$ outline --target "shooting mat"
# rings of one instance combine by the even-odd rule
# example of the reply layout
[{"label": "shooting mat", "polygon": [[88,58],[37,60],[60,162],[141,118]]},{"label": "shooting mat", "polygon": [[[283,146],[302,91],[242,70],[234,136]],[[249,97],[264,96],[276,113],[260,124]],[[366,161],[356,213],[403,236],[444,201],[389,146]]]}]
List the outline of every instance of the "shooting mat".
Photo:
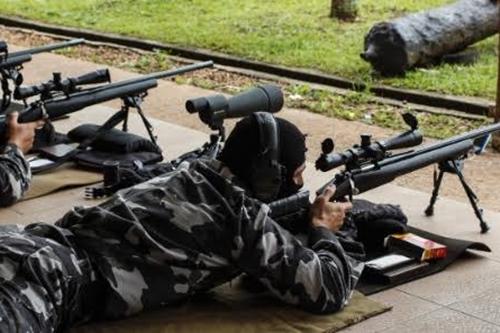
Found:
[{"label": "shooting mat", "polygon": [[47,195],[60,190],[94,184],[102,181],[102,174],[95,172],[78,169],[71,164],[70,164],[59,167],[59,168],[48,172],[35,175],[33,177],[30,188],[26,195],[22,200],[27,200]]},{"label": "shooting mat", "polygon": [[72,329],[69,333],[126,333],[139,332],[143,333],[186,332],[222,333],[237,332],[244,333],[277,332],[334,332],[389,310],[389,307],[369,299],[358,292],[355,293],[348,306],[341,312],[331,315],[313,315],[285,304],[265,293],[253,294],[241,289],[237,280],[217,288],[206,294],[196,296],[190,301],[180,305],[138,315],[138,316],[122,320],[93,323]]},{"label": "shooting mat", "polygon": [[424,271],[399,282],[388,284],[379,284],[368,281],[362,278],[359,282],[356,289],[366,295],[370,295],[381,291],[396,287],[396,286],[437,273],[443,270],[464,254],[468,250],[474,250],[487,252],[491,252],[490,248],[483,243],[457,239],[445,237],[412,227],[410,227],[409,231],[417,235],[447,246],[448,250],[448,254],[446,258],[431,263]]}]

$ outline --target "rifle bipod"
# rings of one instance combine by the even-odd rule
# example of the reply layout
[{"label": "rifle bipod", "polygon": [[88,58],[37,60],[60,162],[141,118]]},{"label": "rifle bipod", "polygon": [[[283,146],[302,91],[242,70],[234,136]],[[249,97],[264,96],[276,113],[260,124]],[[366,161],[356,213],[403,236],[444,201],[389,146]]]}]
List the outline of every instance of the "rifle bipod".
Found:
[{"label": "rifle bipod", "polygon": [[116,112],[103,123],[96,134],[91,140],[94,141],[101,135],[105,132],[117,126],[122,123],[122,132],[128,132],[128,121],[130,110],[130,108],[135,108],[137,111],[147,131],[151,141],[161,152],[161,148],[157,145],[157,138],[153,132],[153,126],[146,117],[140,105],[141,105],[144,95],[140,96],[128,96],[121,99],[123,103],[120,109]]},{"label": "rifle bipod", "polygon": [[478,198],[469,185],[468,185],[462,172],[464,165],[464,160],[449,160],[438,163],[439,174],[435,168],[434,173],[434,186],[430,202],[425,211],[426,216],[433,216],[434,212],[434,205],[437,199],[442,181],[445,172],[457,175],[467,196],[476,216],[480,223],[481,233],[486,233],[490,228],[483,218],[483,209],[478,206]]},{"label": "rifle bipod", "polygon": [[153,126],[146,117],[141,107],[143,100],[147,93],[145,93],[140,95],[123,97],[122,100],[123,103],[121,109],[116,114],[123,113],[122,122],[122,129],[124,132],[128,132],[128,119],[130,108],[135,108],[143,123],[153,144],[159,148],[157,142],[157,138],[153,132]]}]

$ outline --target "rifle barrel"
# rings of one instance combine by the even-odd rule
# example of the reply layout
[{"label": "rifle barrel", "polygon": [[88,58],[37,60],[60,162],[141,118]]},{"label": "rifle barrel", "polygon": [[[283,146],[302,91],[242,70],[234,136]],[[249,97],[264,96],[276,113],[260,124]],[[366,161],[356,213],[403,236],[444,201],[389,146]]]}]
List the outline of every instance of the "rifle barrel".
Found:
[{"label": "rifle barrel", "polygon": [[149,80],[154,79],[158,79],[170,77],[201,69],[211,67],[214,65],[213,61],[205,61],[173,69],[160,72],[153,73],[145,75],[139,77],[126,80],[120,81],[103,86],[98,87],[88,90],[93,91],[104,89],[119,87],[131,84]]},{"label": "rifle barrel", "polygon": [[420,149],[413,151],[409,151],[408,153],[381,161],[378,165],[381,167],[385,165],[394,163],[424,154],[437,150],[444,148],[447,148],[461,142],[469,140],[473,140],[490,134],[494,132],[500,131],[500,123],[495,123],[468,132],[460,135],[454,136],[426,146]]},{"label": "rifle barrel", "polygon": [[33,48],[11,53],[9,54],[8,58],[13,57],[21,56],[31,54],[36,54],[44,52],[48,52],[59,49],[63,48],[77,45],[82,43],[86,40],[82,38],[78,39],[74,39],[67,41],[56,43],[51,44]]}]

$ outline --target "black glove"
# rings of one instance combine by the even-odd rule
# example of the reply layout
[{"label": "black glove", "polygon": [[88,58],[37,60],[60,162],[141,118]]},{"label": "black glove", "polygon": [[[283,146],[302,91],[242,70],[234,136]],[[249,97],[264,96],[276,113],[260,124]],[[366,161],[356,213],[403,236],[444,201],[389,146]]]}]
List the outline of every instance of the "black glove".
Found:
[{"label": "black glove", "polygon": [[363,243],[367,253],[383,251],[384,245],[384,239],[389,235],[399,233],[404,233],[408,232],[407,223],[407,218],[399,206],[387,204],[375,204],[365,200],[355,200],[353,203],[352,218],[358,230],[357,240]]}]

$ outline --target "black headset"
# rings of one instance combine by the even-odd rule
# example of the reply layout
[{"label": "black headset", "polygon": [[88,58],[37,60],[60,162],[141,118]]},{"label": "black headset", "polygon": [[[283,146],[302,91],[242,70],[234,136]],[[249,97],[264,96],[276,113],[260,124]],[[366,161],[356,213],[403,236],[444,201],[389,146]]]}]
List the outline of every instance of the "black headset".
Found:
[{"label": "black headset", "polygon": [[259,150],[258,155],[254,160],[252,167],[251,186],[256,198],[264,202],[269,202],[276,199],[280,190],[283,180],[284,170],[284,166],[279,163],[279,130],[278,125],[273,115],[267,112],[256,112],[251,115],[258,126],[259,136]]}]

